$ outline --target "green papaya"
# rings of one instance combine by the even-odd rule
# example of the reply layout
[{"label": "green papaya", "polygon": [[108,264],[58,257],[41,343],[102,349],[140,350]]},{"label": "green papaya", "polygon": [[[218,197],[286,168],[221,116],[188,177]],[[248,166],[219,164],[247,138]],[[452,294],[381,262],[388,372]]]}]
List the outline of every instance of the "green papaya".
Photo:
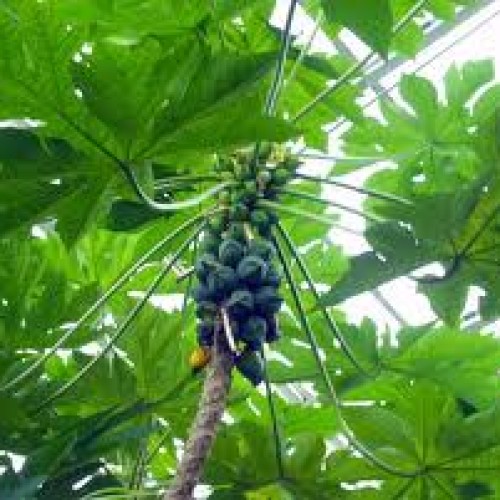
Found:
[{"label": "green papaya", "polygon": [[245,253],[245,249],[242,244],[235,240],[231,239],[226,239],[220,245],[218,253],[219,257],[219,261],[224,265],[235,267],[240,261],[243,257]]},{"label": "green papaya", "polygon": [[226,224],[226,218],[222,215],[215,215],[209,218],[208,224],[211,231],[217,235],[219,235],[224,231]]},{"label": "green papaya", "polygon": [[200,282],[193,289],[192,295],[194,299],[197,303],[202,302],[210,302],[214,300],[213,294],[211,292],[208,287],[204,284]]},{"label": "green papaya", "polygon": [[259,316],[254,315],[249,317],[246,321],[242,323],[242,327],[240,328],[239,339],[243,340],[251,350],[259,350],[266,337],[267,331],[267,323],[265,319]]},{"label": "green papaya", "polygon": [[231,192],[228,190],[224,190],[220,192],[218,197],[219,201],[220,204],[225,205],[229,205],[231,201]]},{"label": "green papaya", "polygon": [[228,239],[232,239],[243,243],[246,242],[246,237],[244,228],[244,224],[240,222],[233,222],[229,227],[227,232],[226,235]]},{"label": "green papaya", "polygon": [[218,262],[212,253],[204,253],[196,260],[194,268],[196,276],[201,282],[205,282],[207,280],[208,276],[213,269],[218,266]]},{"label": "green papaya", "polygon": [[196,306],[196,317],[203,321],[207,319],[213,319],[217,313],[217,306],[215,303],[207,301],[198,302]]},{"label": "green papaya", "polygon": [[248,290],[242,289],[237,290],[233,291],[229,298],[225,303],[224,306],[230,316],[230,317],[238,319],[245,318],[250,314],[253,308],[254,304],[254,299],[252,294]]},{"label": "green papaya", "polygon": [[268,343],[272,343],[280,339],[280,331],[279,327],[278,318],[276,314],[272,314],[266,317],[267,328],[265,341]]},{"label": "green papaya", "polygon": [[260,285],[264,281],[268,268],[266,262],[262,258],[252,255],[248,255],[238,264],[236,272],[239,279],[248,286],[252,287]]},{"label": "green papaya", "polygon": [[263,230],[263,231],[267,230],[268,226],[269,226],[270,222],[268,215],[266,211],[262,209],[256,209],[251,212],[250,219],[252,223],[259,231]]},{"label": "green papaya", "polygon": [[230,210],[230,216],[233,220],[241,222],[248,220],[249,216],[249,211],[247,206],[243,203],[237,203],[231,207]]},{"label": "green papaya", "polygon": [[211,271],[208,276],[207,281],[208,288],[211,294],[212,294],[218,298],[222,298],[223,296],[227,296],[233,291],[237,284],[237,277],[235,272],[230,266],[219,265]]},{"label": "green papaya", "polygon": [[280,286],[281,282],[281,276],[277,269],[272,264],[268,264],[268,270],[265,277],[264,282],[263,284],[274,288],[278,288]]},{"label": "green papaya", "polygon": [[263,361],[261,357],[259,352],[251,351],[245,351],[236,361],[236,366],[239,372],[248,380],[255,386],[256,386],[262,382],[264,378],[264,368]]},{"label": "green papaya", "polygon": [[280,310],[283,300],[274,287],[268,286],[263,286],[256,291],[254,295],[255,310],[260,313],[264,315],[275,314]]},{"label": "green papaya", "polygon": [[275,254],[275,250],[273,245],[269,241],[262,239],[255,239],[250,241],[248,245],[248,254],[259,257],[265,261],[269,261]]},{"label": "green papaya", "polygon": [[266,169],[262,169],[258,172],[257,177],[257,181],[260,186],[267,186],[272,179],[272,175],[270,170]]},{"label": "green papaya", "polygon": [[197,324],[197,334],[198,344],[201,346],[212,346],[213,344],[214,335],[215,327],[215,323],[213,318],[206,318],[202,320]]},{"label": "green papaya", "polygon": [[272,180],[273,184],[274,184],[278,186],[282,186],[286,184],[289,180],[291,176],[289,171],[286,168],[282,167],[277,167],[273,172],[273,178]]}]

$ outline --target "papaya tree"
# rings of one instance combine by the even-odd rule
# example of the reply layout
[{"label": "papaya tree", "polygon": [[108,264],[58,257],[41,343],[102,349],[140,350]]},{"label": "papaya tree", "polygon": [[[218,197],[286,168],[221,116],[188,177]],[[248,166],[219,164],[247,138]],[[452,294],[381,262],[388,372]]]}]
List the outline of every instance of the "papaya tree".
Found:
[{"label": "papaya tree", "polygon": [[[122,498],[210,499],[500,499],[500,343],[494,323],[499,317],[500,180],[498,127],[500,94],[491,60],[472,61],[447,69],[441,94],[432,82],[416,74],[405,74],[398,83],[398,98],[377,95],[379,119],[368,113],[362,103],[369,65],[395,56],[415,56],[425,39],[423,23],[431,17],[448,23],[469,2],[454,0],[338,0],[273,2],[269,0],[176,2],[165,0],[7,0],[0,4],[0,499]],[[433,321],[415,326],[402,318],[396,331],[383,330],[368,317],[357,323],[338,307],[346,300],[403,277],[411,282],[433,310]],[[341,29],[350,30],[367,48],[363,59],[338,49]],[[332,228],[362,239],[367,250],[349,257],[333,236]],[[480,323],[467,327],[471,289],[480,292],[473,313]],[[342,213],[363,220],[362,232],[343,223]],[[364,173],[364,185],[354,185],[342,176],[354,171]],[[420,272],[426,264],[440,264],[441,273]],[[329,186],[350,195],[328,195]],[[340,156],[329,155],[331,139]],[[361,207],[350,194],[363,196]],[[306,37],[299,30],[312,23]]]}]

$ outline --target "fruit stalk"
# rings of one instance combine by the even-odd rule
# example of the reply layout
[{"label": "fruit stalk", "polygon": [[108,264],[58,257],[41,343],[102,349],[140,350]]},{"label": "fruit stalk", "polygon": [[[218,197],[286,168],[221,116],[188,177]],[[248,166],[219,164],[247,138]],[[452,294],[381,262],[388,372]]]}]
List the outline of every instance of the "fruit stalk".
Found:
[{"label": "fruit stalk", "polygon": [[190,431],[188,440],[174,480],[171,486],[164,496],[164,500],[192,500],[194,489],[200,479],[205,461],[209,453],[216,436],[217,430],[223,414],[231,383],[231,373],[233,365],[233,357],[223,333],[222,328],[218,328],[218,333],[215,337],[212,359],[205,379],[202,396],[194,422]]}]

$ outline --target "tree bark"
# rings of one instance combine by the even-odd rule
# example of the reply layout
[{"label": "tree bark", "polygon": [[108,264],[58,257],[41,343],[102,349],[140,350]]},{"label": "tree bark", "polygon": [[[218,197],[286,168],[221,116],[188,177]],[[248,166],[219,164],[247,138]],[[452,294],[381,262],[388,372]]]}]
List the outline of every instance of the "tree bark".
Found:
[{"label": "tree bark", "polygon": [[231,372],[233,365],[233,358],[223,334],[215,335],[215,344],[213,348],[212,357],[206,377],[197,413],[188,436],[183,455],[178,467],[176,475],[171,486],[164,496],[164,500],[192,500],[194,489],[202,474],[205,461],[209,453],[216,436],[217,430],[224,411],[231,383]]}]

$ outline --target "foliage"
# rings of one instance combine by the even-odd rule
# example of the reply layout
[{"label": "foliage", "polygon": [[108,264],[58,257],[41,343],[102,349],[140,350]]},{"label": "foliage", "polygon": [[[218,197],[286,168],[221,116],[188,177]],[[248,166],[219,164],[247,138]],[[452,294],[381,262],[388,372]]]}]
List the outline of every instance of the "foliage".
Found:
[{"label": "foliage", "polygon": [[[482,321],[495,321],[500,315],[500,285],[496,278],[500,232],[498,105],[500,91],[491,61],[472,61],[447,71],[442,96],[429,80],[412,74],[402,77],[398,99],[380,98],[380,120],[366,116],[358,101],[363,88],[352,78],[363,71],[363,63],[344,56],[310,52],[309,44],[290,35],[290,28],[269,24],[276,3],[269,0],[197,2],[165,0],[6,0],[0,3],[0,424],[0,499],[106,498],[154,496],[169,485],[176,467],[180,440],[184,440],[198,405],[203,372],[193,373],[188,357],[198,343],[191,266],[202,263],[195,241],[210,210],[230,206],[236,219],[250,185],[258,193],[268,165],[274,184],[249,218],[276,248],[276,271],[264,285],[275,294],[260,297],[260,308],[275,306],[277,285],[286,303],[277,314],[281,339],[264,349],[258,389],[235,370],[225,418],[202,478],[213,499],[351,499],[500,498],[499,337],[463,328],[465,301],[472,285],[483,291],[476,313]],[[425,13],[446,21],[454,19],[459,1],[376,0],[367,9],[351,1],[308,0],[300,5],[331,41],[346,27],[379,56],[416,55],[425,36],[416,18]],[[392,335],[379,329],[367,318],[357,326],[333,307],[347,299],[409,274],[437,314],[434,324],[402,327]],[[371,173],[363,188],[368,251],[350,258],[328,238],[341,210],[351,210],[323,197],[322,185],[359,166],[368,156],[383,167]],[[296,144],[303,142],[308,151],[328,149],[326,126],[341,118],[351,123],[341,142],[347,160],[335,162],[325,179],[308,176]],[[236,268],[246,251],[268,260],[266,247],[238,245],[246,230],[234,223],[229,246],[217,250],[217,259]],[[421,265],[441,262],[443,276],[417,275]]]}]

